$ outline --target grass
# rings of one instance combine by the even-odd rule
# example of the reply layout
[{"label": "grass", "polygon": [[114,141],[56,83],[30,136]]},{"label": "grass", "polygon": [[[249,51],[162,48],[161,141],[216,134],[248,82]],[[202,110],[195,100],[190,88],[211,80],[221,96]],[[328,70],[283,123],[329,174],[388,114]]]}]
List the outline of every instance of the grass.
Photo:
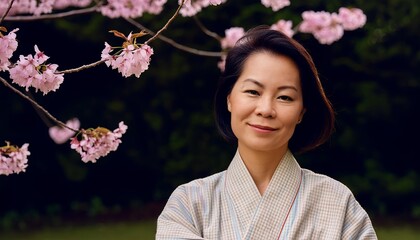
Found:
[{"label": "grass", "polygon": [[128,240],[143,240],[154,239],[156,225],[155,221],[143,221],[141,222],[135,222],[123,223],[125,222],[110,224],[100,224],[72,227],[47,228],[39,230],[27,232],[16,232],[0,233],[0,239],[3,240],[117,240],[121,239]]},{"label": "grass", "polygon": [[[128,240],[152,240],[154,237],[156,226],[156,222],[154,221],[130,222],[124,222],[112,224],[100,224],[72,227],[47,228],[28,232],[16,232],[0,233],[0,239],[5,240],[86,240],[117,240],[121,239]],[[379,240],[393,240],[397,239],[406,240],[415,240],[419,239],[420,233],[420,228],[415,228],[415,226],[395,226],[391,227],[377,227],[376,229]]]},{"label": "grass", "polygon": [[380,227],[376,229],[377,235],[379,240],[396,240],[394,239],[403,240],[416,240],[420,239],[420,229],[418,226],[417,228],[413,226],[402,226],[398,227]]}]

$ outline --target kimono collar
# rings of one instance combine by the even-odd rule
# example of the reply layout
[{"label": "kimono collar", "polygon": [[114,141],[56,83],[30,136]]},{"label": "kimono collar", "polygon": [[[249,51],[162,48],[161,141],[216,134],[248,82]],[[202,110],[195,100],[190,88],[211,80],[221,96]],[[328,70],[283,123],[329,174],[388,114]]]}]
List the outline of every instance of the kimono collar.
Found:
[{"label": "kimono collar", "polygon": [[[283,195],[287,192],[294,192],[292,187],[299,187],[301,169],[290,150],[288,150],[278,165],[266,190],[262,197],[279,194]],[[238,196],[246,196],[259,199],[261,196],[257,188],[238,151],[236,151],[235,155],[227,170],[226,186],[232,197]],[[294,195],[294,193],[290,195]]]},{"label": "kimono collar", "polygon": [[294,157],[292,153],[288,150],[278,165],[266,190],[262,196],[260,194],[238,151],[236,153],[232,161],[227,170],[226,177],[226,190],[234,205],[235,210],[241,230],[242,236],[250,236],[264,226],[267,221],[276,226],[271,229],[264,229],[265,233],[274,236],[279,231],[281,231],[282,226],[286,219],[289,211],[294,201],[301,182],[301,169]]}]

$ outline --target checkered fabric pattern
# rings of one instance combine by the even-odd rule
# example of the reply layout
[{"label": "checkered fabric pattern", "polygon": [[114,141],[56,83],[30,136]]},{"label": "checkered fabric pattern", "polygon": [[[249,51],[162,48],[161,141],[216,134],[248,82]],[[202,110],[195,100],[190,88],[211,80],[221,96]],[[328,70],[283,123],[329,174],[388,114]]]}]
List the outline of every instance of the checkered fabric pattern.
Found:
[{"label": "checkered fabric pattern", "polygon": [[230,165],[227,170],[202,179],[198,179],[178,187],[172,194],[158,219],[156,239],[160,240],[169,239],[224,239],[251,240],[290,239],[377,239],[373,226],[366,212],[360,205],[346,186],[330,177],[301,168],[290,151],[286,153],[277,168],[264,194],[260,194],[252,178],[237,151]]}]

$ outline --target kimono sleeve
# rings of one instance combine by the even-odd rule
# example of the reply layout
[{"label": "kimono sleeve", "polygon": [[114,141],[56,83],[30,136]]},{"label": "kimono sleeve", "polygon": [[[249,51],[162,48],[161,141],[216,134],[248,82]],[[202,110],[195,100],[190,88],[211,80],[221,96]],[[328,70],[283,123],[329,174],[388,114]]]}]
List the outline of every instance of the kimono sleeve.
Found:
[{"label": "kimono sleeve", "polygon": [[353,195],[351,194],[348,200],[346,215],[342,235],[342,239],[346,239],[369,240],[377,240],[376,234],[370,219],[367,213],[361,206],[357,201]]},{"label": "kimono sleeve", "polygon": [[156,240],[160,240],[197,239],[205,239],[201,235],[201,231],[197,227],[196,221],[193,216],[192,207],[188,195],[186,188],[183,184],[174,191],[170,197],[158,219],[157,223],[157,227]]}]

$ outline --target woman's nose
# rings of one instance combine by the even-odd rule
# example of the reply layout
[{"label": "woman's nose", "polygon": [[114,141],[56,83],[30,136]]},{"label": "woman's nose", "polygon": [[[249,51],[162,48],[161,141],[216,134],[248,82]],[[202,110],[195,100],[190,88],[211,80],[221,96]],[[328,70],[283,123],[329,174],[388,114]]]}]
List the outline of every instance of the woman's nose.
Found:
[{"label": "woman's nose", "polygon": [[276,116],[276,112],[274,108],[274,105],[271,99],[267,98],[260,98],[256,107],[256,113],[259,117],[260,116],[267,118],[273,118]]}]

